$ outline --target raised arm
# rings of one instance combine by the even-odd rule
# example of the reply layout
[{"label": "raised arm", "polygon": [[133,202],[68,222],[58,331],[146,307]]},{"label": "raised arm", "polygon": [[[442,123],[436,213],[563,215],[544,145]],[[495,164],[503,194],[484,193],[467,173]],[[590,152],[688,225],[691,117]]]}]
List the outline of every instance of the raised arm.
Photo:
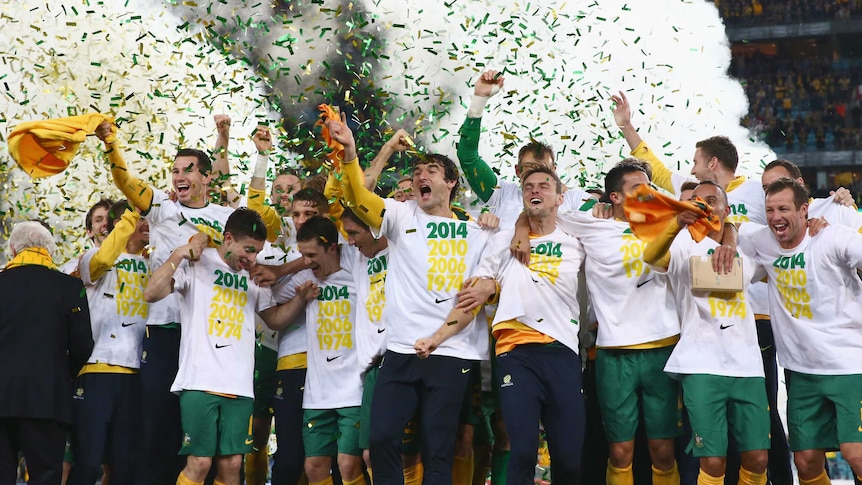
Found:
[{"label": "raised arm", "polygon": [[372,161],[370,166],[364,172],[364,187],[370,191],[374,191],[378,180],[382,172],[387,166],[393,154],[402,152],[409,148],[408,139],[409,135],[405,130],[399,129],[383,146]]},{"label": "raised arm", "polygon": [[379,229],[382,223],[382,216],[385,206],[383,199],[369,190],[364,185],[364,176],[358,160],[353,134],[344,121],[330,118],[325,121],[332,138],[344,146],[344,159],[341,164],[342,176],[341,181],[344,194],[344,200],[349,207],[353,207],[356,215],[372,228]]},{"label": "raised arm", "polygon": [[281,219],[276,209],[265,203],[267,196],[266,191],[266,178],[268,169],[269,157],[272,147],[272,141],[269,129],[261,125],[256,128],[252,138],[258,153],[249,187],[247,207],[260,215],[267,229],[267,240],[273,243],[281,232]]},{"label": "raised arm", "polygon": [[611,99],[615,104],[613,112],[615,122],[623,135],[629,147],[631,155],[650,164],[652,172],[651,182],[674,195],[675,191],[672,181],[672,173],[647,145],[639,135],[631,120],[631,107],[624,93],[620,90],[618,95],[612,95]]},{"label": "raised arm", "polygon": [[153,189],[147,184],[129,173],[116,137],[112,132],[113,124],[106,122],[97,127],[96,136],[105,143],[105,154],[108,160],[115,184],[131,203],[145,213],[151,208],[153,197]]},{"label": "raised arm", "polygon": [[217,136],[214,152],[214,158],[212,167],[214,183],[224,195],[227,202],[231,207],[235,207],[241,196],[234,188],[231,179],[231,174],[228,156],[228,150],[231,120],[229,116],[224,114],[214,115],[214,122],[216,126]]},{"label": "raised arm", "polygon": [[646,263],[657,268],[667,270],[671,259],[670,248],[676,236],[685,226],[694,222],[698,219],[698,213],[691,211],[685,211],[678,214],[676,218],[672,219],[664,230],[657,239],[649,243],[644,247],[643,259]]},{"label": "raised arm", "polygon": [[471,188],[483,202],[487,202],[493,193],[498,182],[497,175],[491,168],[480,156],[478,150],[481,127],[481,119],[485,106],[490,98],[502,89],[504,83],[504,79],[499,71],[489,70],[482,73],[476,82],[470,108],[467,113],[467,117],[459,132],[460,136],[457,146],[457,155],[463,173]]},{"label": "raised arm", "polygon": [[[130,210],[126,210],[122,215],[120,220],[102,243],[90,260],[88,265],[89,277],[89,282],[94,282],[101,278],[114,264],[116,260],[125,248],[129,238],[134,232],[140,216],[137,212]],[[114,214],[109,216],[115,218]]]}]

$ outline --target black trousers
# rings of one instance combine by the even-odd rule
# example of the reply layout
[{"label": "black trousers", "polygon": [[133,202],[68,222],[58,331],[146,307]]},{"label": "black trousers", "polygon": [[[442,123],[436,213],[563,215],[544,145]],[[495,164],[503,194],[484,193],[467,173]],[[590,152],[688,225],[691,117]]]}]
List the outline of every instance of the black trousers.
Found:
[{"label": "black trousers", "polygon": [[19,452],[22,452],[26,461],[30,477],[28,485],[60,485],[62,478],[63,464],[66,436],[69,430],[67,425],[52,420],[21,418],[0,418],[0,485],[12,485],[16,483]]}]

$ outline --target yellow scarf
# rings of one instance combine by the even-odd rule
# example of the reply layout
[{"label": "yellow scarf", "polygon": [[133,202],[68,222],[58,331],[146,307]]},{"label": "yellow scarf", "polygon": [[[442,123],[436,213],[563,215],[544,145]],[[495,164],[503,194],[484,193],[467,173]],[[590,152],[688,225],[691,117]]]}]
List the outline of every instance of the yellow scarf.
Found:
[{"label": "yellow scarf", "polygon": [[7,264],[4,269],[8,269],[28,265],[37,265],[46,267],[50,269],[57,269],[57,267],[45,248],[26,248],[20,252],[11,260]]}]

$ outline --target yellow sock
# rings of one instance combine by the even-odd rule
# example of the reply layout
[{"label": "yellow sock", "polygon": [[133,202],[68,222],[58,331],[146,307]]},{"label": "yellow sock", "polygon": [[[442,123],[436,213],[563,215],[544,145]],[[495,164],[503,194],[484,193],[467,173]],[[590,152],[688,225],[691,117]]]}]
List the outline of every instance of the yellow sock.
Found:
[{"label": "yellow sock", "polygon": [[424,472],[424,467],[421,462],[414,465],[403,470],[404,477],[404,481],[405,485],[421,485],[422,483]]},{"label": "yellow sock", "polygon": [[652,481],[653,485],[680,485],[680,477],[676,461],[674,462],[672,468],[667,470],[660,470],[653,466],[652,467]]},{"label": "yellow sock", "polygon": [[[366,483],[364,475],[360,474],[356,478],[352,480],[348,480],[342,479],[342,481],[343,485],[366,485]],[[330,478],[330,483],[332,483],[332,481]]]},{"label": "yellow sock", "polygon": [[184,472],[181,472],[178,476],[176,483],[176,485],[201,485],[204,483],[202,482],[195,482],[186,476]]},{"label": "yellow sock", "polygon": [[755,473],[748,470],[740,466],[739,473],[738,485],[767,485],[767,475],[765,471],[762,473]]},{"label": "yellow sock", "polygon": [[632,469],[632,464],[624,468],[618,468],[612,465],[609,460],[607,465],[606,478],[606,485],[634,485],[634,479]]},{"label": "yellow sock", "polygon": [[268,471],[268,460],[267,447],[262,448],[264,449],[254,451],[245,455],[245,475],[246,485],[265,485]]},{"label": "yellow sock", "polygon": [[310,482],[309,480],[309,485],[333,485],[333,480],[331,475],[325,479],[321,481],[315,482]]},{"label": "yellow sock", "polygon": [[371,482],[372,485],[373,483],[373,476],[372,469],[371,467],[367,467],[366,470],[368,476]]},{"label": "yellow sock", "polygon": [[214,479],[214,485],[226,485],[225,483],[220,481],[216,479]]},{"label": "yellow sock", "polygon": [[453,485],[472,485],[474,462],[472,452],[471,455],[466,457],[455,456],[453,461],[452,474],[452,481]]},{"label": "yellow sock", "polygon": [[800,478],[800,485],[831,485],[831,481],[824,470],[821,474],[813,479],[809,480],[804,480]]},{"label": "yellow sock", "polygon": [[698,474],[697,485],[723,485],[725,476],[723,473],[720,477],[715,477],[708,474],[702,469],[700,469]]}]

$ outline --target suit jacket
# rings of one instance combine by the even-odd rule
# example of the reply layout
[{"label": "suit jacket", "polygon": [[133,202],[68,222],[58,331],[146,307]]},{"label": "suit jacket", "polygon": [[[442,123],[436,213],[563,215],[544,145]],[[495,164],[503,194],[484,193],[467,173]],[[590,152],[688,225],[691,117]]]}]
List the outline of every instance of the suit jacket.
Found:
[{"label": "suit jacket", "polygon": [[81,280],[39,265],[24,265],[0,272],[0,418],[18,417],[48,419],[72,424],[72,386],[75,377],[90,356],[94,345],[91,331],[87,299]]}]

